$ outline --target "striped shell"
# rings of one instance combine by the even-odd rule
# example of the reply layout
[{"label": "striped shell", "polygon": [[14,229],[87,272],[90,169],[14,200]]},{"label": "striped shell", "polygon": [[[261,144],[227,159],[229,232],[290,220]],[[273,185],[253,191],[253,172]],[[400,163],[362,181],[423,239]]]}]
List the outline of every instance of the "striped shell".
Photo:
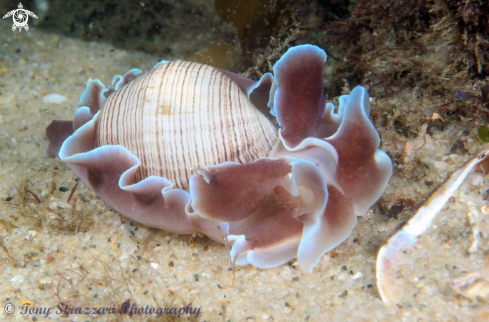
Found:
[{"label": "striped shell", "polygon": [[138,181],[151,176],[163,177],[174,183],[177,188],[188,190],[188,182],[193,173],[191,169],[231,161],[242,163],[250,163],[261,157],[268,157],[278,137],[277,131],[273,125],[249,100],[240,88],[228,77],[214,67],[191,62],[176,61],[157,65],[153,70],[118,90],[108,98],[101,113],[96,141],[96,145],[122,145],[142,161],[136,176]]}]

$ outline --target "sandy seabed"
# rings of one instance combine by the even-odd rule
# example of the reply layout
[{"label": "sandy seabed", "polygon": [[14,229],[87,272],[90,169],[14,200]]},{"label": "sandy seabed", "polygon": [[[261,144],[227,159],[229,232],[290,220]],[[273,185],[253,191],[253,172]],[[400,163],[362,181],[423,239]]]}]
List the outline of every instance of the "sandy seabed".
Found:
[{"label": "sandy seabed", "polygon": [[[48,143],[43,129],[54,119],[71,119],[88,78],[97,78],[109,85],[113,76],[136,67],[148,72],[159,59],[145,54],[112,49],[110,45],[84,42],[41,32],[34,27],[28,32],[11,32],[11,23],[1,21],[0,28],[0,238],[2,245],[0,252],[0,305],[10,311],[15,306],[15,312],[9,316],[0,308],[0,320],[122,321],[175,320],[180,320],[214,321],[489,321],[489,310],[483,297],[488,294],[489,282],[483,278],[476,284],[461,289],[452,285],[454,280],[487,270],[489,253],[489,216],[480,209],[486,206],[488,183],[482,174],[472,174],[434,221],[434,225],[406,255],[407,266],[397,277],[405,302],[391,310],[385,309],[376,288],[375,265],[377,251],[385,240],[407,217],[389,218],[380,212],[378,206],[359,220],[354,232],[343,244],[324,256],[312,274],[304,274],[295,261],[273,269],[262,270],[250,266],[238,267],[233,273],[227,247],[203,237],[176,235],[142,226],[124,219],[95,195],[60,161],[46,158],[42,152]],[[404,163],[397,167],[381,203],[390,205],[397,196],[416,199],[420,194],[425,196],[470,156],[450,153],[450,145],[466,129],[462,123],[449,126],[445,131],[410,140],[415,149],[402,155]],[[406,142],[395,139],[388,128],[378,128],[382,138],[382,149],[393,155],[402,151]],[[409,93],[400,93],[398,97],[387,97],[373,104],[389,104],[404,108],[415,108],[418,101]],[[53,92],[68,98],[60,104],[45,103],[42,97]],[[475,137],[464,144],[472,155],[482,145]],[[406,173],[414,173],[424,166],[422,177],[408,179]],[[75,308],[95,308],[101,314],[88,314]],[[133,314],[119,312],[121,307],[129,307]],[[23,304],[30,305],[31,313],[22,309]],[[75,311],[63,311],[67,306]],[[63,312],[57,307],[62,302]]]}]

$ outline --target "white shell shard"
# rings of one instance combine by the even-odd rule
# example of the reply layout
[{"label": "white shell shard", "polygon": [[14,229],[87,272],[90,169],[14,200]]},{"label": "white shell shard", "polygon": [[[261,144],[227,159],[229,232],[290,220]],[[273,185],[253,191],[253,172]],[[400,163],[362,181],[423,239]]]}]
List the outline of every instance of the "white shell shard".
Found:
[{"label": "white shell shard", "polygon": [[489,145],[486,145],[483,150],[474,156],[458,169],[451,174],[445,181],[430,194],[407,223],[397,232],[393,235],[383,244],[378,253],[376,264],[376,274],[378,290],[382,300],[386,306],[398,303],[403,299],[399,296],[403,296],[396,291],[400,289],[397,284],[396,279],[399,274],[402,250],[409,245],[413,246],[417,243],[418,237],[431,227],[432,221],[441,210],[449,199],[461,185],[472,170],[480,163],[486,160],[489,156]]},{"label": "white shell shard", "polygon": [[45,103],[56,104],[60,104],[68,100],[68,98],[67,97],[57,93],[50,93],[52,94],[48,94],[43,97],[43,102]]},{"label": "white shell shard", "polygon": [[175,183],[175,187],[187,190],[189,179],[193,173],[191,169],[231,161],[242,163],[249,163],[261,157],[268,157],[277,139],[277,132],[272,123],[253,106],[246,96],[231,79],[213,67],[191,62],[175,61],[157,65],[148,73],[125,86],[110,96],[104,106],[100,118],[96,145],[121,145],[140,158],[141,165],[136,175],[138,181],[153,175],[163,177]]}]

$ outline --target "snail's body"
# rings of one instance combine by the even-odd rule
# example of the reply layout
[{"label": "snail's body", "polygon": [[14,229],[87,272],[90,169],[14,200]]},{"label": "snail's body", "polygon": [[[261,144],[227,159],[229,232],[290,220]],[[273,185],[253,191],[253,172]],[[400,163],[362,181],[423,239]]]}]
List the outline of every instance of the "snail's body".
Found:
[{"label": "snail's body", "polygon": [[[340,105],[336,114],[332,104],[327,104],[323,95],[322,70],[326,57],[325,52],[314,45],[292,47],[273,67],[273,74],[267,73],[258,81],[201,64],[180,61],[159,63],[154,69],[138,78],[139,70],[131,70],[123,76],[115,76],[111,87],[107,88],[99,80],[89,80],[72,121],[55,121],[45,130],[50,143],[45,152],[51,157],[58,156],[103,200],[124,216],[149,226],[180,234],[202,233],[215,240],[232,244],[231,257],[239,265],[251,264],[261,268],[278,266],[296,258],[305,272],[310,272],[324,254],[338,245],[349,236],[357,221],[382,194],[392,173],[391,159],[379,149],[380,139],[368,117],[370,106],[367,90],[359,86],[339,99]],[[276,124],[268,119],[276,116]]]}]

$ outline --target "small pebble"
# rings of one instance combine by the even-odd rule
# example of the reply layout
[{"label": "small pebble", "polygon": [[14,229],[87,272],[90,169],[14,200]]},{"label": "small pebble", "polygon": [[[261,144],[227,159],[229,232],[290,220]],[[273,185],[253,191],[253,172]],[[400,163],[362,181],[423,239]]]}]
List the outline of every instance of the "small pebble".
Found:
[{"label": "small pebble", "polygon": [[334,72],[334,67],[330,65],[328,66],[325,68],[324,67],[324,72],[329,75],[333,74]]},{"label": "small pebble", "polygon": [[363,277],[363,274],[361,272],[357,272],[352,278],[354,280],[359,279]]},{"label": "small pebble", "polygon": [[28,298],[24,297],[22,299],[21,297],[21,302],[22,306],[26,305],[30,306],[34,306],[34,302]]},{"label": "small pebble", "polygon": [[485,206],[481,207],[481,212],[485,214],[486,215],[488,215],[489,213],[489,206]]},{"label": "small pebble", "polygon": [[69,190],[67,187],[61,187],[58,189],[62,192],[65,192]]}]

